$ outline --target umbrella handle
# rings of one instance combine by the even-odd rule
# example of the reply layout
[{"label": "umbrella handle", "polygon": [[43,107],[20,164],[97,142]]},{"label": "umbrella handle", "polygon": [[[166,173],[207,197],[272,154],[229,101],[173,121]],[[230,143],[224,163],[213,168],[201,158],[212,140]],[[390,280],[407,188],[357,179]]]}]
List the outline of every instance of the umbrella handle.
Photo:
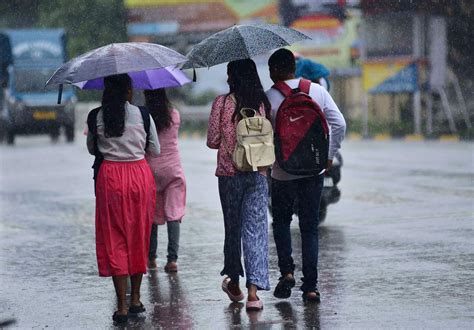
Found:
[{"label": "umbrella handle", "polygon": [[59,84],[58,97],[57,104],[61,104],[62,96],[63,88],[63,84]]}]

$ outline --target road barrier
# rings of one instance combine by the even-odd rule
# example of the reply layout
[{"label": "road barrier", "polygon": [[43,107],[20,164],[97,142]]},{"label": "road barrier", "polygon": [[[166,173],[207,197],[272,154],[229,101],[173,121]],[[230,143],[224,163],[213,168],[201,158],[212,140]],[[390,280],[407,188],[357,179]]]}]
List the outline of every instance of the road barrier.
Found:
[{"label": "road barrier", "polygon": [[[192,106],[180,104],[176,105],[176,107],[180,113],[183,128],[180,133],[180,138],[189,138],[193,139],[204,138],[206,135],[206,129],[211,107],[211,104],[203,106]],[[87,114],[91,110],[101,105],[97,102],[83,103],[81,102],[76,105],[76,130],[83,130],[86,125]],[[403,140],[409,142],[418,142],[427,140],[427,138],[418,134],[411,134],[400,137],[394,137],[389,134],[383,133],[366,138],[369,140],[381,141],[396,140]],[[460,141],[460,137],[457,135],[442,135],[435,139],[444,142],[456,142]],[[364,137],[360,133],[349,132],[346,137],[347,140],[354,141],[364,140]]]}]

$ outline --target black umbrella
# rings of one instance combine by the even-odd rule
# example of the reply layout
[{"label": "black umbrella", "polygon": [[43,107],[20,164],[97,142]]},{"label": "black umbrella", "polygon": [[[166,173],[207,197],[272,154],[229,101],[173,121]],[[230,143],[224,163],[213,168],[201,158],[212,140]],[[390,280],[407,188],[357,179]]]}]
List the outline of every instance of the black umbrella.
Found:
[{"label": "black umbrella", "polygon": [[223,63],[241,59],[251,58],[257,55],[263,54],[273,49],[291,45],[295,42],[311,38],[296,30],[279,25],[269,24],[249,24],[247,25],[236,25],[212,35],[193,47],[187,55],[189,61],[185,63],[184,68],[190,68],[209,67]]}]

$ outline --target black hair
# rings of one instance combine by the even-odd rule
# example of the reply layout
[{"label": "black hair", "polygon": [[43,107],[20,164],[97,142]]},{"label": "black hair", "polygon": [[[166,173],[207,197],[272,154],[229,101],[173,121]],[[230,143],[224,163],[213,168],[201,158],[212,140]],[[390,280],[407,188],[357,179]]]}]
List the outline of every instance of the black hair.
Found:
[{"label": "black hair", "polygon": [[271,70],[276,70],[279,74],[284,75],[294,74],[296,69],[296,63],[295,58],[293,53],[287,49],[281,48],[273,53],[270,57],[268,61],[268,65]]},{"label": "black hair", "polygon": [[245,107],[246,107],[258,110],[263,103],[267,117],[269,117],[269,114],[271,107],[270,103],[263,89],[260,79],[258,75],[256,66],[254,61],[250,59],[245,59],[241,60],[230,61],[227,66],[229,90],[230,88],[229,95],[233,93],[236,99],[236,105],[232,119],[240,118],[240,110]]},{"label": "black hair", "polygon": [[144,90],[145,104],[149,111],[154,121],[156,126],[157,132],[160,132],[166,128],[170,127],[172,123],[172,119],[171,114],[172,107],[164,88],[159,89],[151,90]]},{"label": "black hair", "polygon": [[126,74],[119,74],[117,75],[108,76],[104,78],[104,89],[102,97],[102,109],[104,125],[104,133],[105,137],[118,137],[122,136],[125,129],[125,104],[127,100],[128,93],[132,88],[132,82],[130,77]]}]

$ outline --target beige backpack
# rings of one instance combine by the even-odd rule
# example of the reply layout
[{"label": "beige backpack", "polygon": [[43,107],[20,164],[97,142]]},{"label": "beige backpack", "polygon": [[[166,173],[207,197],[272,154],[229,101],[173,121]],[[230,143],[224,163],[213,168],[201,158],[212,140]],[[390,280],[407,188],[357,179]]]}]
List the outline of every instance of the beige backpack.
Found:
[{"label": "beige backpack", "polygon": [[275,153],[273,139],[273,130],[271,122],[267,119],[257,114],[256,110],[249,108],[242,108],[240,112],[242,119],[237,123],[236,133],[237,143],[232,155],[233,162],[237,170],[242,171],[256,171],[261,167],[271,166],[275,160]]}]

